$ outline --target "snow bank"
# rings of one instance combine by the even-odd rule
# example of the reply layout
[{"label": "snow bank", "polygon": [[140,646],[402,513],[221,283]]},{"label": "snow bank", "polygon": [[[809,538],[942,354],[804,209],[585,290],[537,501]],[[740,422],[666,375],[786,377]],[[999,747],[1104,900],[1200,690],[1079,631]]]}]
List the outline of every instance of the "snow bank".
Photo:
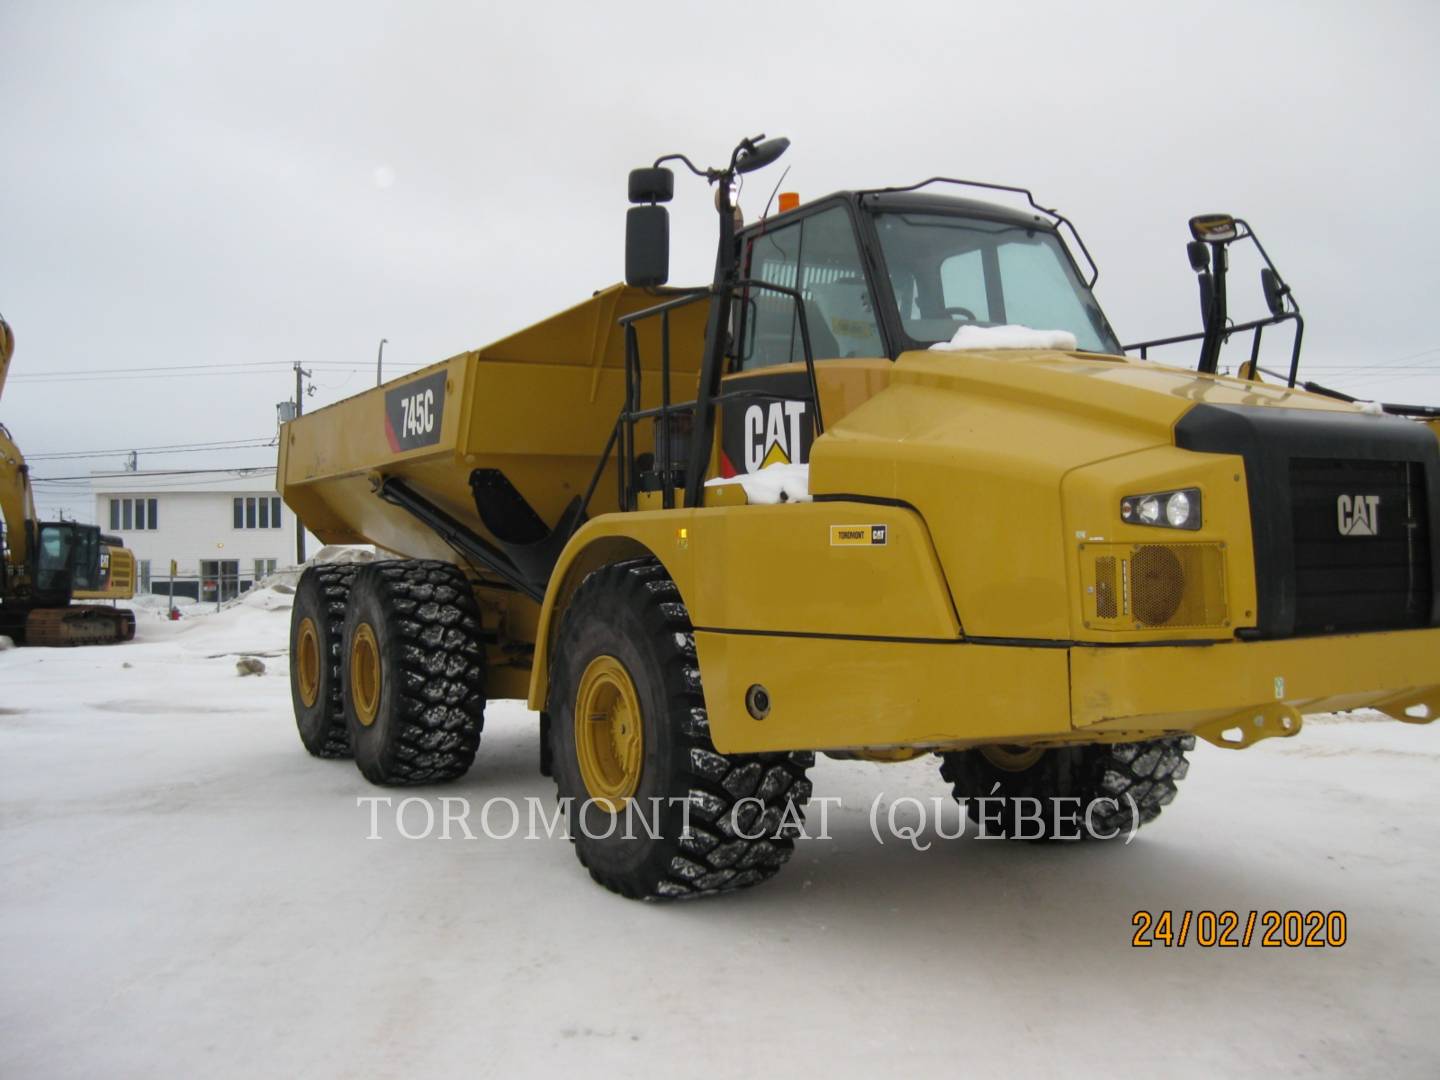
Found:
[{"label": "snow bank", "polygon": [[739,484],[744,490],[749,504],[774,504],[786,502],[811,502],[808,481],[808,464],[773,464],[756,472],[738,475],[730,478],[717,478],[706,481],[706,487]]},{"label": "snow bank", "polygon": [[1038,330],[1019,325],[981,326],[969,324],[960,327],[949,342],[938,343],[930,347],[932,351],[952,351],[1014,349],[1035,349],[1073,351],[1077,349],[1077,340],[1071,332],[1060,330]]}]

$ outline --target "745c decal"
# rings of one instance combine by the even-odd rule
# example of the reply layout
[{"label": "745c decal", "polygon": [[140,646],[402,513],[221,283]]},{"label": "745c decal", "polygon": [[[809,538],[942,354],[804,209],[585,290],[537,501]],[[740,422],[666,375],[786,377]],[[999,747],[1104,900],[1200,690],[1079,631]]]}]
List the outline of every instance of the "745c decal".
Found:
[{"label": "745c decal", "polygon": [[386,391],[385,399],[385,436],[392,451],[410,450],[439,443],[444,406],[447,372],[442,370]]}]

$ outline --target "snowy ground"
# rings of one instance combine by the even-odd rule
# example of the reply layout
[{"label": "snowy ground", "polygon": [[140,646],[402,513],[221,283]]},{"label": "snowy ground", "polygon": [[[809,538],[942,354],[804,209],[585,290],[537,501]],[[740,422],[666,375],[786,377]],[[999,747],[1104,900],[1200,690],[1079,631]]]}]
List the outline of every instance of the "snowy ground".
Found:
[{"label": "snowy ground", "polygon": [[[1200,746],[1178,801],[1131,845],[1037,846],[958,839],[921,851],[870,837],[871,800],[943,794],[932,760],[889,766],[820,762],[815,794],[843,797],[826,840],[804,841],[779,879],[751,892],[692,905],[640,906],[592,886],[564,840],[400,840],[391,817],[375,842],[357,797],[375,794],[349,763],[309,759],[293,734],[284,656],[289,598],[267,590],[221,613],[169,623],[146,611],[137,642],[123,647],[0,652],[0,1077],[571,1075],[1174,1075],[1440,1075],[1439,997],[1440,731],[1358,717],[1310,722],[1301,738],[1236,753]],[[1132,949],[1135,909],[1343,909],[1350,937],[1342,949]],[[537,774],[533,719],[516,704],[493,705],[475,770],[446,792],[480,805],[493,796],[550,798],[551,784]],[[238,678],[240,652],[264,656],[267,675]]]}]

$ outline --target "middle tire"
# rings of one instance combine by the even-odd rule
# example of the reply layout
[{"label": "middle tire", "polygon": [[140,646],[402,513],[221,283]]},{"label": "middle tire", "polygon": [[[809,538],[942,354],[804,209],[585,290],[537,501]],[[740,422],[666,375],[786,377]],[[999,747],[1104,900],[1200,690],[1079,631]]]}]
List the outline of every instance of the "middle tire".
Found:
[{"label": "middle tire", "polygon": [[485,663],[479,614],[469,582],[456,566],[436,560],[393,560],[369,564],[356,575],[347,607],[343,635],[341,674],[346,724],[357,767],[372,784],[403,785],[449,781],[464,775],[474,760],[483,724]]},{"label": "middle tire", "polygon": [[642,558],[606,566],[590,574],[576,591],[565,614],[554,649],[549,700],[550,763],[578,857],[595,881],[624,896],[641,899],[699,896],[749,886],[770,878],[788,860],[811,788],[804,771],[815,761],[812,753],[719,754],[711,741],[690,619],[674,583],[656,559]]}]

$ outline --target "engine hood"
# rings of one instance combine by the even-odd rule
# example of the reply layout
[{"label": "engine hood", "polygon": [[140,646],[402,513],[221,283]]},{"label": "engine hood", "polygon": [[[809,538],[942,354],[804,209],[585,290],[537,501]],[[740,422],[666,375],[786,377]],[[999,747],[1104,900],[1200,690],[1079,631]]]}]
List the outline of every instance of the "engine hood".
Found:
[{"label": "engine hood", "polygon": [[1360,407],[1299,390],[1121,357],[1043,350],[977,350],[962,352],[917,351],[904,354],[897,361],[892,383],[933,386],[980,398],[1000,398],[1018,405],[1074,411],[1170,429],[1192,406],[1201,403],[1357,413]]},{"label": "engine hood", "polygon": [[[1054,351],[907,352],[896,361],[887,386],[829,427],[812,448],[810,488],[817,499],[896,502],[916,509],[926,523],[966,633],[983,636],[1060,639],[1070,636],[1068,580],[1077,528],[1091,528],[1095,523],[1066,525],[1066,478],[1102,464],[1145,491],[1155,468],[1157,490],[1215,474],[1216,455],[1234,460],[1220,470],[1228,480],[1240,473],[1242,446],[1212,445],[1199,452],[1176,445],[1176,425],[1201,405],[1276,411],[1276,418],[1328,416],[1379,430],[1406,421],[1364,414],[1360,407],[1293,390],[1138,361]],[[1230,540],[1248,545],[1248,522]]]}]

